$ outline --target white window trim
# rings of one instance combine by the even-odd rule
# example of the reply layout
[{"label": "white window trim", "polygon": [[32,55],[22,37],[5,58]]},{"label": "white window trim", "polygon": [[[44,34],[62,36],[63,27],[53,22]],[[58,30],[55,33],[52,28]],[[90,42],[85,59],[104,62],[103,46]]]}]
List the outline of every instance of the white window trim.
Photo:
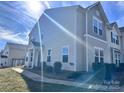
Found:
[{"label": "white window trim", "polygon": [[[95,33],[94,30],[94,19],[98,21],[97,22],[98,22],[102,24],[104,23],[99,19],[97,17],[93,16],[92,21],[93,32]],[[100,35],[99,28],[99,27],[98,23],[97,24],[97,29],[98,27],[96,35],[97,34],[101,36],[103,35]],[[103,28],[102,26],[102,30],[103,32]]]},{"label": "white window trim", "polygon": [[103,50],[104,52],[104,49],[99,47],[93,47],[96,49]]},{"label": "white window trim", "polygon": [[107,43],[107,41],[103,40],[93,36],[88,34],[84,34],[84,37],[89,37],[99,41],[105,43]]},{"label": "white window trim", "polygon": [[[116,60],[119,61],[121,60],[121,57],[118,57],[119,54],[120,56],[120,53],[119,52],[115,52],[115,50],[113,50],[113,56],[114,54],[113,58],[114,56],[113,60],[114,58],[114,62],[116,65]],[[115,54],[117,54],[117,57],[116,59]],[[118,66],[118,63],[117,64]]]},{"label": "white window trim", "polygon": [[93,15],[93,19],[97,20],[98,22],[102,23],[102,21],[96,17],[94,16]]},{"label": "white window trim", "polygon": [[112,38],[110,38],[115,40],[115,42],[111,42],[117,45],[116,42],[118,36],[118,40],[119,44],[120,44],[119,40],[120,42],[119,37],[119,36],[117,32],[112,30],[111,33],[112,31]]},{"label": "white window trim", "polygon": [[104,49],[99,47],[94,47],[94,59],[96,57],[95,52],[96,48],[97,49],[99,50],[98,56],[98,60],[100,63],[100,56],[101,58],[100,54],[100,50],[102,50],[103,52],[103,59],[106,59],[104,57]]},{"label": "white window trim", "polygon": [[69,60],[69,45],[66,45],[62,47],[61,52],[61,59],[62,63],[66,63],[65,64],[67,63],[64,62],[63,61],[63,48],[68,48],[68,62],[67,62],[68,64]]}]

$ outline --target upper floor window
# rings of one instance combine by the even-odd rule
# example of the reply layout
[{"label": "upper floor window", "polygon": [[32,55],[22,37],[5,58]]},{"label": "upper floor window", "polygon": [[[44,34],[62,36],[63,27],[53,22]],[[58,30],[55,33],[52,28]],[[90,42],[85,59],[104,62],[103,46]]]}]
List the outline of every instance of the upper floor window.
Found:
[{"label": "upper floor window", "polygon": [[119,39],[117,33],[111,32],[111,42],[117,44],[119,44]]},{"label": "upper floor window", "polygon": [[62,61],[66,63],[68,62],[68,47],[64,47],[62,50]]},{"label": "upper floor window", "polygon": [[93,18],[93,30],[96,34],[101,35],[103,34],[103,29],[102,22],[98,19],[94,17]]},{"label": "upper floor window", "polygon": [[50,48],[48,51],[47,58],[47,62],[51,62],[51,54],[52,50]]}]

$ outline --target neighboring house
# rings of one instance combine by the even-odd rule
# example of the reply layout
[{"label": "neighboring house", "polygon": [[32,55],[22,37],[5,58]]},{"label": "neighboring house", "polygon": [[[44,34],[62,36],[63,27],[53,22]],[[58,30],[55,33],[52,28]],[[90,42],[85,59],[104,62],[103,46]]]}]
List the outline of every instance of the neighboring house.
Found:
[{"label": "neighboring house", "polygon": [[115,64],[117,65],[115,66],[119,66],[119,62],[120,64],[122,60],[121,59],[121,52],[122,54],[121,49],[121,42],[122,44],[121,39],[121,34],[118,26],[116,22],[110,24],[109,25],[107,33],[107,37],[108,41],[107,39],[108,42],[107,42],[110,49],[108,53],[109,53],[110,57],[110,62],[114,63]]},{"label": "neighboring house", "polygon": [[27,47],[26,57],[25,64],[27,67],[31,68],[35,67],[40,66],[41,60],[40,61],[41,56],[40,58],[41,55],[40,48],[41,50],[40,45],[39,34],[37,24],[36,24],[34,28],[33,28],[31,33],[29,35],[29,43]]},{"label": "neighboring house", "polygon": [[6,44],[1,57],[5,58],[7,59],[0,61],[3,63],[1,64],[0,65],[9,67],[14,66],[23,65],[24,63],[24,61],[26,53],[26,47],[28,46],[25,45],[13,43],[8,43]]},{"label": "neighboring house", "polygon": [[[120,63],[120,32],[118,27],[116,23],[109,24],[109,22],[99,1],[96,3],[86,8],[84,8],[78,5],[74,6],[62,7],[58,8],[46,9],[44,13],[34,27],[29,36],[29,43],[28,48],[26,65],[32,68],[39,65],[37,64],[42,61],[40,60],[43,59],[47,64],[48,65],[54,66],[52,65],[57,61],[61,62],[62,64],[62,69],[72,71],[91,71],[92,69],[92,63],[94,62],[107,63],[116,63],[116,64]],[[33,42],[37,42],[38,43],[38,47],[33,44]],[[39,55],[37,54],[35,53],[39,53]],[[118,57],[115,56],[117,55]]]},{"label": "neighboring house", "polygon": [[8,57],[4,55],[3,56],[3,51],[1,51],[0,54],[0,68],[6,66],[7,59]]},{"label": "neighboring house", "polygon": [[120,28],[121,38],[121,52],[122,50],[121,55],[121,60],[123,64],[124,60],[124,27],[120,27],[119,30]]}]

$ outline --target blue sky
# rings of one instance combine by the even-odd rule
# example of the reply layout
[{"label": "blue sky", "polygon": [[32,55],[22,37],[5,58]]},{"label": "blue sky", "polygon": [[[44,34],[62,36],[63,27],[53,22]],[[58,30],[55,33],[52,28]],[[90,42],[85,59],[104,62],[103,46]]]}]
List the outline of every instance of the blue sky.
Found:
[{"label": "blue sky", "polygon": [[[56,7],[68,6],[75,5],[80,5],[84,7],[84,8],[96,2],[92,1],[88,2],[80,1],[75,1],[77,2],[71,1],[67,2],[65,1],[61,2],[63,1],[58,2],[56,1],[47,1],[43,2],[33,1],[16,1],[18,2],[12,1],[0,1],[0,49],[2,49],[6,43],[7,42],[12,42],[26,44],[28,43],[28,35],[30,32],[32,28],[42,13],[47,7],[51,8]],[[124,3],[123,1],[117,2],[118,1],[114,2],[110,1],[111,2],[103,1],[105,2],[101,2],[104,10],[110,22],[114,22],[114,21],[118,22],[119,27],[120,26],[124,26]]]}]

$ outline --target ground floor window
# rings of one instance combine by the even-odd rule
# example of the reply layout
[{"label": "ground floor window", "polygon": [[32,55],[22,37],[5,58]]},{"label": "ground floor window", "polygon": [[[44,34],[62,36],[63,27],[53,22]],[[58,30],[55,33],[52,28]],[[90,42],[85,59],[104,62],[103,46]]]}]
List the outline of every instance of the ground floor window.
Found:
[{"label": "ground floor window", "polygon": [[47,58],[47,62],[51,62],[51,54],[52,50],[50,49],[48,49]]},{"label": "ground floor window", "polygon": [[68,54],[69,50],[68,47],[64,47],[62,50],[62,62],[67,63],[68,61]]},{"label": "ground floor window", "polygon": [[114,60],[116,65],[119,66],[120,62],[120,52],[115,51],[114,54]]},{"label": "ground floor window", "polygon": [[104,52],[102,48],[96,48],[95,46],[95,62],[100,63],[104,63]]},{"label": "ground floor window", "polygon": [[30,52],[30,60],[32,63],[33,59],[33,49],[31,49]]}]

